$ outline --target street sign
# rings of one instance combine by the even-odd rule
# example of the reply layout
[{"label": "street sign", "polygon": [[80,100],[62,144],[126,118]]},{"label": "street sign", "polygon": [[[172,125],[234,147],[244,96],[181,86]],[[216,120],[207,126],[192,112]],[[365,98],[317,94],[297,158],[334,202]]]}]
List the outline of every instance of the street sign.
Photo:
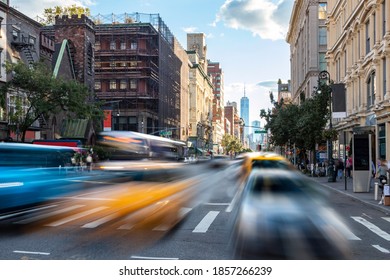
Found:
[{"label": "street sign", "polygon": [[161,131],[160,134],[160,136],[172,136],[172,131]]},{"label": "street sign", "polygon": [[266,130],[255,130],[254,133],[256,134],[263,133],[267,133]]}]

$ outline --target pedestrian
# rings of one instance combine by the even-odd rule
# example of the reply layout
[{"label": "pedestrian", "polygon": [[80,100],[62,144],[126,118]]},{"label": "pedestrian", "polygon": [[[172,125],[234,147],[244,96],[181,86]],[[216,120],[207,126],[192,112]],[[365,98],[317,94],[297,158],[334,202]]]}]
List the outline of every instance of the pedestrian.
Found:
[{"label": "pedestrian", "polygon": [[344,164],[341,158],[339,158],[338,161],[336,169],[337,169],[337,177],[340,179],[342,179],[343,175],[344,168]]},{"label": "pedestrian", "polygon": [[351,178],[352,162],[352,157],[350,156],[348,156],[346,160],[345,169],[346,167],[346,176],[347,178]]},{"label": "pedestrian", "polygon": [[375,178],[380,180],[378,186],[381,188],[382,192],[381,199],[379,203],[380,204],[384,203],[383,202],[383,192],[384,186],[387,182],[388,181],[387,178],[389,170],[387,163],[387,161],[382,159],[381,161],[380,159],[380,165],[377,170]]},{"label": "pedestrian", "polygon": [[86,158],[87,170],[89,173],[92,169],[92,166],[93,158],[90,152],[88,152],[88,154]]}]

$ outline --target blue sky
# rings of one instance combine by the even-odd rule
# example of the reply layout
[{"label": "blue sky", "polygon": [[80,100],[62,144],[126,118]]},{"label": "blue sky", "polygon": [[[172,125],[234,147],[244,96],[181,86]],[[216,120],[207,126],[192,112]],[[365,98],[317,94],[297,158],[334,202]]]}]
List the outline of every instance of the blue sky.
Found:
[{"label": "blue sky", "polygon": [[236,101],[238,106],[245,89],[246,95],[250,101],[250,121],[260,120],[259,115],[260,110],[270,108],[269,91],[277,92],[276,83],[279,78],[286,83],[290,78],[289,46],[285,40],[292,8],[294,0],[110,0],[41,0],[37,1],[25,0],[10,0],[10,5],[34,19],[43,14],[44,8],[59,6],[68,6],[74,4],[90,8],[92,15],[98,15],[133,13],[159,14],[162,19],[184,48],[186,48],[186,33],[199,32],[206,34],[207,54],[209,60],[220,63],[225,75],[225,101]]}]

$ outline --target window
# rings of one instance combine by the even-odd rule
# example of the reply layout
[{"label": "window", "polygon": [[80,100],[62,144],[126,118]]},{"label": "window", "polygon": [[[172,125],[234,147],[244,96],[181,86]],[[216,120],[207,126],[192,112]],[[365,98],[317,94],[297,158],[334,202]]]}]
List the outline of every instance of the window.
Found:
[{"label": "window", "polygon": [[19,30],[15,28],[13,28],[12,33],[14,41],[18,40],[20,35],[20,30]]},{"label": "window", "polygon": [[383,63],[383,67],[382,65],[383,69],[383,93],[385,96],[387,89],[386,85],[387,79],[387,75],[386,70],[387,62],[386,57],[382,59]]},{"label": "window", "polygon": [[376,38],[376,15],[374,12],[373,17],[373,22],[374,20],[373,25],[373,44],[375,45],[377,39]]},{"label": "window", "polygon": [[29,44],[35,45],[36,41],[36,37],[31,35],[29,35],[29,40],[28,38]]},{"label": "window", "polygon": [[112,90],[117,89],[117,87],[116,80],[110,80],[109,88]]},{"label": "window", "polygon": [[95,50],[98,51],[101,49],[101,45],[100,41],[96,42],[95,43]]},{"label": "window", "polygon": [[131,47],[130,45],[131,50],[136,50],[137,48],[137,42],[131,42]]},{"label": "window", "polygon": [[135,79],[131,79],[130,82],[130,89],[137,89],[137,80]]},{"label": "window", "polygon": [[386,135],[385,124],[382,124],[378,125],[378,135],[379,153],[379,158],[386,158]]},{"label": "window", "polygon": [[319,27],[319,45],[327,45],[327,28],[325,27]]},{"label": "window", "polygon": [[137,66],[137,62],[135,61],[130,61],[130,67],[136,67]]},{"label": "window", "polygon": [[327,3],[319,3],[318,12],[318,18],[323,20],[327,18]]},{"label": "window", "polygon": [[126,42],[121,42],[120,47],[121,50],[125,50],[126,48]]},{"label": "window", "polygon": [[115,41],[111,41],[113,42],[110,42],[110,50],[115,50],[116,49],[116,45]]},{"label": "window", "polygon": [[94,86],[95,90],[101,90],[101,82],[99,81],[95,81],[95,85]]},{"label": "window", "polygon": [[327,65],[325,57],[325,53],[319,53],[319,71],[322,71],[327,70]]},{"label": "window", "polygon": [[120,80],[120,89],[122,89],[120,90],[127,89],[127,81],[125,80]]},{"label": "window", "polygon": [[367,107],[373,106],[375,102],[376,86],[376,77],[375,72],[372,72],[369,77],[367,81]]},{"label": "window", "polygon": [[368,20],[366,23],[366,53],[367,55],[370,51],[370,33],[369,29],[370,27],[370,23]]},{"label": "window", "polygon": [[[0,27],[2,24],[4,19],[1,17],[0,18]],[[0,39],[2,37],[2,33],[0,28]],[[1,114],[0,116],[1,118]]]},{"label": "window", "polygon": [[382,25],[382,36],[385,36],[386,32],[386,1],[383,1],[382,6],[382,18],[383,20]]},{"label": "window", "polygon": [[87,70],[88,74],[90,74],[91,76],[93,69],[93,65],[92,61],[93,57],[93,50],[92,45],[93,44],[89,43],[87,51]]}]

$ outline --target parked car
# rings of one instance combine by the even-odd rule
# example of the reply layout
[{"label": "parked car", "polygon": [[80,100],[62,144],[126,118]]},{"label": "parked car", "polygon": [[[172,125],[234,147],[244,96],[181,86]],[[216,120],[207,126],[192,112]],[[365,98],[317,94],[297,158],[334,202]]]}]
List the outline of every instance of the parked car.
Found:
[{"label": "parked car", "polygon": [[301,260],[312,259],[349,259],[349,254],[348,240],[342,234],[346,229],[342,220],[328,205],[326,193],[313,181],[301,174],[283,169],[253,169],[244,186],[235,216],[233,227],[232,245],[235,258],[240,259],[297,259]]}]

